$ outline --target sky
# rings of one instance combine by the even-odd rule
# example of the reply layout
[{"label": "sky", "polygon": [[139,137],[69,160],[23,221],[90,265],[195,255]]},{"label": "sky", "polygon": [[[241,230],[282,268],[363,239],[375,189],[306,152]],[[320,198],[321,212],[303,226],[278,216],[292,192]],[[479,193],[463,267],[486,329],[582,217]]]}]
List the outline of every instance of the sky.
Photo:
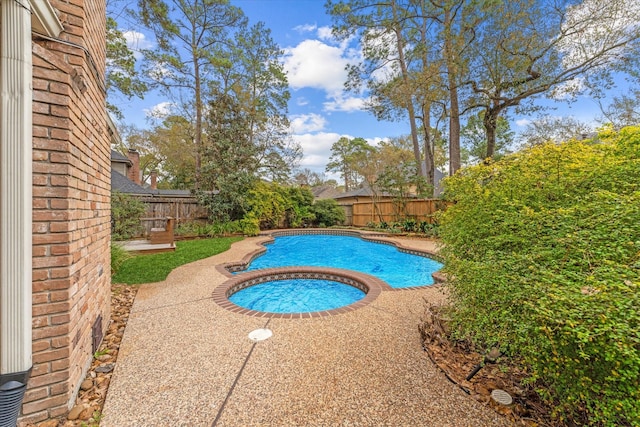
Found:
[{"label": "sky", "polygon": [[[344,92],[344,85],[347,75],[345,66],[357,60],[359,54],[352,44],[336,41],[331,35],[331,18],[325,13],[324,0],[232,0],[232,4],[241,8],[252,25],[262,20],[271,31],[272,37],[284,52],[283,63],[290,86],[289,116],[293,138],[301,145],[304,153],[298,169],[309,169],[330,178],[339,178],[334,174],[324,172],[332,145],[342,136],[365,138],[372,146],[385,138],[409,134],[408,123],[379,121],[363,109],[364,99],[357,94]],[[150,126],[149,115],[166,108],[167,100],[154,93],[148,93],[143,100],[135,99],[119,104],[125,116],[124,122],[144,128]],[[590,122],[601,113],[595,101],[582,98],[572,105],[558,104],[559,109],[550,114],[570,116],[582,121]],[[153,39],[125,18],[118,20],[120,28],[128,39],[133,50],[153,47]],[[512,130],[518,132],[523,130],[531,118],[514,116],[511,121]]]}]

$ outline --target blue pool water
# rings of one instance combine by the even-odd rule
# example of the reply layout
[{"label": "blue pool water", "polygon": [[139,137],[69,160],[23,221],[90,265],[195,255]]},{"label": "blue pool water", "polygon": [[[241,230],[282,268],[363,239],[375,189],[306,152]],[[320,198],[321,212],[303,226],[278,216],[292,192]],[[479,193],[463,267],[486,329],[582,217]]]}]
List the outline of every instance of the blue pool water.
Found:
[{"label": "blue pool water", "polygon": [[247,270],[254,270],[268,268],[290,266],[318,266],[347,269],[357,271],[375,276],[388,283],[391,287],[398,288],[429,285],[433,283],[432,273],[442,268],[442,264],[429,258],[410,254],[402,252],[393,246],[366,241],[357,237],[330,235],[297,235],[276,237],[274,243],[267,245],[267,252],[252,261]]},{"label": "blue pool water", "polygon": [[229,300],[235,304],[243,307],[258,311],[276,313],[300,313],[329,310],[334,309],[351,304],[361,299],[365,296],[364,292],[354,287],[334,281],[315,279],[293,279],[289,280],[278,280],[261,283],[241,290],[230,296]]}]

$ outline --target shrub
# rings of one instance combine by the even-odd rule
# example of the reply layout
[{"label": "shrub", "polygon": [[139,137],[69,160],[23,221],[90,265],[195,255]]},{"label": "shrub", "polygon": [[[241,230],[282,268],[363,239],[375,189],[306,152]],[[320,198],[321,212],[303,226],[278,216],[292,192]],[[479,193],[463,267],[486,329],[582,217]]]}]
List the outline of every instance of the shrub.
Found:
[{"label": "shrub", "polygon": [[252,218],[246,218],[239,221],[239,225],[242,233],[247,236],[255,236],[260,233],[259,220]]},{"label": "shrub", "polygon": [[295,228],[308,226],[310,224],[316,219],[315,215],[312,211],[312,207],[314,199],[313,193],[308,188],[292,187],[287,189],[286,197],[288,201],[285,213],[284,224],[287,227]]},{"label": "shrub", "polygon": [[315,218],[314,224],[321,227],[328,227],[340,224],[344,222],[346,218],[343,208],[339,206],[335,200],[331,199],[321,199],[323,200],[318,200],[313,204],[312,208]]},{"label": "shrub", "polygon": [[127,251],[119,244],[112,241],[111,248],[111,276],[117,273],[121,265],[133,256]]},{"label": "shrub", "polygon": [[175,235],[180,236],[203,237],[208,235],[211,224],[195,221],[188,221],[186,222],[182,222],[176,226],[174,233]]},{"label": "shrub", "polygon": [[304,226],[311,222],[314,218],[311,208],[313,201],[313,194],[307,189],[282,186],[276,183],[266,183],[260,182],[253,187],[246,198],[249,208],[247,213],[243,218],[252,220],[257,218],[260,228],[265,229],[269,229],[281,227],[297,227]]},{"label": "shrub", "polygon": [[599,143],[573,141],[560,145],[549,144],[535,147],[494,163],[465,169],[445,182],[446,194],[457,202],[442,214],[440,231],[444,246],[445,268],[452,278],[449,285],[452,300],[451,313],[455,334],[487,347],[497,345],[506,353],[521,358],[544,399],[553,404],[555,418],[561,422],[598,426],[637,425],[640,421],[640,160],[640,128],[626,128],[619,133],[601,132]]},{"label": "shrub", "polygon": [[111,198],[112,234],[112,239],[117,240],[126,240],[142,234],[143,230],[141,219],[146,211],[145,205],[137,199],[129,195],[118,192],[113,192]]}]

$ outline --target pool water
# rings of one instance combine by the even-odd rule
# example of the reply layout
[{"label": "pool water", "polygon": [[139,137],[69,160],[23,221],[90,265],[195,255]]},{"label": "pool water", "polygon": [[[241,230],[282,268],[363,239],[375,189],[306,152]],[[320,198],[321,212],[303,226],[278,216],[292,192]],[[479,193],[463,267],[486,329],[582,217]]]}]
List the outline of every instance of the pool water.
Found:
[{"label": "pool water", "polygon": [[291,266],[318,266],[353,270],[376,276],[394,288],[399,288],[430,285],[434,283],[432,274],[441,268],[443,264],[426,257],[401,252],[394,246],[367,241],[357,237],[332,235],[303,235],[276,237],[274,243],[266,245],[266,252],[251,262],[246,270],[254,270],[268,268]]},{"label": "pool water", "polygon": [[366,294],[359,289],[339,282],[317,279],[291,279],[289,280],[277,280],[265,282],[240,290],[229,297],[230,301],[237,305],[257,311],[276,313],[301,313],[330,310],[349,305],[363,298]]}]

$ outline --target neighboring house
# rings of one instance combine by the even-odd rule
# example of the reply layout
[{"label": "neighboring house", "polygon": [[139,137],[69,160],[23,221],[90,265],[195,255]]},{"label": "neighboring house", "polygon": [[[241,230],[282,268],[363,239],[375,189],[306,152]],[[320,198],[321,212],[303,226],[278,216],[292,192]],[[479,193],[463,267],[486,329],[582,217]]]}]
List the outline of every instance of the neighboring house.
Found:
[{"label": "neighboring house", "polygon": [[[148,196],[152,195],[150,189],[143,187],[140,182],[140,171],[139,166],[134,169],[134,163],[131,159],[112,149],[111,152],[111,190],[135,196]],[[135,150],[130,150],[129,153],[135,159],[138,154]]]},{"label": "neighboring house", "polygon": [[325,185],[321,185],[323,186],[319,186],[311,188],[311,191],[315,199],[319,200],[326,199],[331,199],[342,193],[331,186]]},{"label": "neighboring house", "polygon": [[65,415],[76,402],[77,393],[110,320],[110,164],[105,81],[105,44],[106,11],[104,0],[0,0],[0,80],[2,99],[0,113],[0,328],[0,425],[23,425]]},{"label": "neighboring house", "polygon": [[150,218],[162,218],[171,217],[175,219],[177,225],[186,221],[206,220],[207,216],[206,209],[199,205],[190,190],[157,189],[157,172],[151,171],[150,184],[146,185],[141,182],[141,172],[139,164],[139,153],[135,150],[129,149],[127,157],[114,150],[111,150],[111,189],[137,198],[147,205],[144,224],[147,233],[154,227],[163,224],[156,224],[157,221],[151,221]]},{"label": "neighboring house", "polygon": [[122,175],[126,177],[130,168],[131,168],[132,164],[131,160],[127,157],[116,151],[111,148],[111,165],[112,171],[115,171]]}]

